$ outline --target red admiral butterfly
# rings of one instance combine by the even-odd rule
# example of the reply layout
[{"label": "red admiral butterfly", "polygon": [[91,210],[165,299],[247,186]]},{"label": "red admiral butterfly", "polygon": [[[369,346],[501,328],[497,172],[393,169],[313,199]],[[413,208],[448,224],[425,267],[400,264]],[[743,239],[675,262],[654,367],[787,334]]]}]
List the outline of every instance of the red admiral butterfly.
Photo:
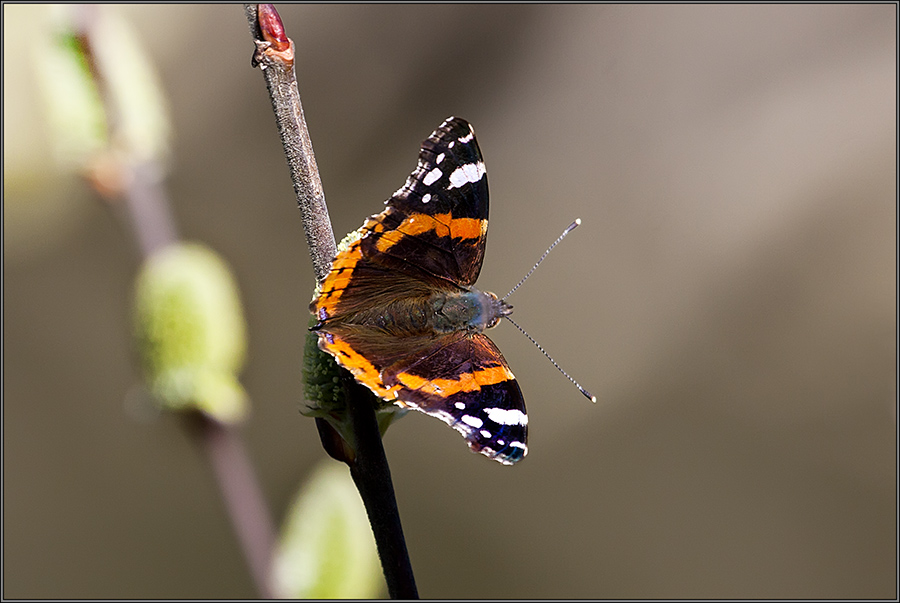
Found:
[{"label": "red admiral butterfly", "polygon": [[527,418],[522,391],[501,352],[483,332],[512,311],[512,307],[492,293],[474,289],[485,251],[489,209],[487,175],[472,127],[465,120],[450,117],[422,143],[417,167],[404,186],[389,199],[385,211],[368,218],[361,228],[341,241],[329,275],[320,285],[309,308],[319,321],[312,329],[318,333],[320,348],[330,354],[359,381],[385,400],[435,416],[463,434],[471,449],[507,465],[515,463],[527,454]]}]

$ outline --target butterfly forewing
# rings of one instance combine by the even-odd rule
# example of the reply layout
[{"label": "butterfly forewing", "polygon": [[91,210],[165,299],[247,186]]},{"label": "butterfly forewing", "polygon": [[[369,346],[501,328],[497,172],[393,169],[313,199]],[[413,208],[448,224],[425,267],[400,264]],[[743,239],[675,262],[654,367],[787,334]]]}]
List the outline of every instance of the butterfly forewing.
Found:
[{"label": "butterfly forewing", "polygon": [[367,226],[377,237],[366,238],[362,251],[368,256],[401,270],[422,273],[466,287],[474,284],[480,272],[485,249],[489,203],[487,178],[481,153],[470,125],[462,119],[452,118],[444,122],[421,146],[418,165],[402,187],[387,201],[388,209],[370,220]]}]

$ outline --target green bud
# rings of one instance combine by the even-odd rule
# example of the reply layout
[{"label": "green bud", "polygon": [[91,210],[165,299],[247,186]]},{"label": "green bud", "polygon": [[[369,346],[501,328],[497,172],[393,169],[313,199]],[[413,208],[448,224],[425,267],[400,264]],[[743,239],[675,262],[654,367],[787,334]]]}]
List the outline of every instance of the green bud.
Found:
[{"label": "green bud", "polygon": [[44,7],[30,7],[38,26],[32,29],[36,37],[32,44],[38,51],[28,53],[34,62],[34,72],[38,79],[49,128],[52,157],[65,166],[82,167],[99,152],[108,149],[109,141],[106,114],[98,84],[90,68],[90,61],[75,29],[70,7],[53,5]]},{"label": "green bud", "polygon": [[277,597],[291,599],[367,599],[383,596],[383,579],[374,539],[362,502],[346,467],[327,460],[320,465],[306,482],[289,508],[272,564],[272,585]]},{"label": "green bud", "polygon": [[137,343],[147,385],[162,406],[172,410],[199,410],[223,422],[233,423],[242,420],[249,410],[247,396],[237,377],[246,356],[246,328],[236,282],[224,261],[210,249],[199,244],[173,244],[148,258],[136,280],[134,314]]},{"label": "green bud", "polygon": [[94,54],[105,79],[111,109],[116,117],[115,147],[123,151],[131,162],[163,161],[168,156],[171,127],[165,93],[161,86],[152,60],[140,43],[140,38],[127,19],[123,18],[114,7],[107,5],[96,5],[97,14],[92,37]]}]

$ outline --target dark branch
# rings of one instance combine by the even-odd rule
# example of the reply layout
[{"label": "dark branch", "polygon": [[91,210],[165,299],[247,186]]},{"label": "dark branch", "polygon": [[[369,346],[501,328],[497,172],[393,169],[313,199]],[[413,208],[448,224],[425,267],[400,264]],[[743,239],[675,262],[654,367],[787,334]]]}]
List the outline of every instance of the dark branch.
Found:
[{"label": "dark branch", "polygon": [[376,542],[390,596],[395,599],[418,599],[418,593],[404,537],[389,468],[383,446],[370,391],[355,381],[347,371],[344,381],[350,418],[356,438],[356,460],[349,464],[351,475],[364,502]]}]

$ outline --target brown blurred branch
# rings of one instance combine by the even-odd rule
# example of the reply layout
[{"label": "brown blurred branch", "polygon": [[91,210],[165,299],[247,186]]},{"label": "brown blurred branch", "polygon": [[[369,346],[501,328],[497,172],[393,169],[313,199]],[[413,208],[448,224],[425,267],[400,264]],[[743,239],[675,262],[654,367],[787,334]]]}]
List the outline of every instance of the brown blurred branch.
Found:
[{"label": "brown blurred branch", "polygon": [[271,563],[276,540],[273,522],[242,439],[233,427],[217,421],[202,413],[194,413],[193,430],[208,456],[227,510],[260,597],[270,599],[275,598],[271,588]]},{"label": "brown blurred branch", "polygon": [[[199,412],[184,414],[184,424],[208,457],[227,511],[261,597],[272,598],[269,582],[269,568],[275,541],[273,523],[242,440],[235,429]],[[165,170],[154,160],[135,163],[111,155],[88,170],[88,180],[106,201],[121,199],[124,203],[110,203],[111,207],[120,211],[131,229],[143,260],[179,239],[163,180]],[[101,93],[106,89],[106,75],[102,62],[94,60],[92,38],[97,6],[79,6],[75,16],[77,38]],[[108,105],[108,97],[102,93],[108,123],[115,127],[114,113]]]}]

